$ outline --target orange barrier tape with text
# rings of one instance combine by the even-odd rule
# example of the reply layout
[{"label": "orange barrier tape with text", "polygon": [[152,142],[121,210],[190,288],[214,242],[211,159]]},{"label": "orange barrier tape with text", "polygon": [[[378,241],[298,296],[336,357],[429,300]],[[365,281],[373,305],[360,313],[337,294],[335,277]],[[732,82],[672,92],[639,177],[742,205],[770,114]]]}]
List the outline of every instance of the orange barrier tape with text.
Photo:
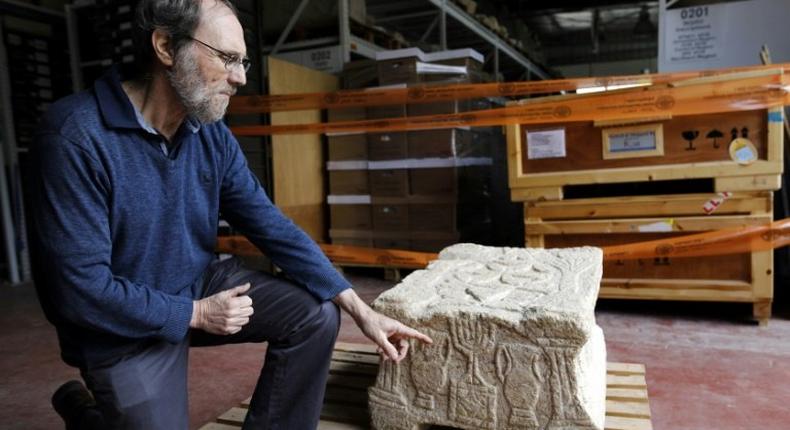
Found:
[{"label": "orange barrier tape with text", "polygon": [[[766,251],[790,245],[790,217],[765,226],[755,226],[726,229],[659,240],[604,247],[604,260],[622,260],[664,257],[696,257]],[[338,264],[363,265],[420,269],[426,267],[429,262],[437,258],[439,254],[409,251],[367,248],[350,246],[321,244],[321,248],[331,261]],[[218,237],[216,252],[250,256],[262,255],[260,251],[244,237],[238,236]]]},{"label": "orange barrier tape with text", "polygon": [[238,136],[259,136],[273,134],[311,134],[353,132],[385,132],[479,126],[493,126],[513,124],[540,124],[588,121],[627,120],[658,117],[704,114],[733,111],[765,109],[790,104],[790,78],[779,69],[763,71],[758,77],[753,74],[734,74],[726,79],[707,81],[703,77],[701,82],[674,87],[648,87],[591,94],[529,99],[517,104],[501,108],[460,113],[383,119],[309,124],[236,126],[230,129]]},{"label": "orange barrier tape with text", "polygon": [[[318,244],[322,250],[332,262],[339,264],[371,266],[378,266],[419,269],[426,267],[429,262],[437,258],[439,254],[400,250],[393,250],[369,248],[341,245]],[[261,251],[243,236],[218,237],[216,252],[247,256],[257,256],[262,255]]]},{"label": "orange barrier tape with text", "polygon": [[605,77],[495,83],[449,85],[423,84],[410,86],[406,88],[372,88],[361,90],[345,90],[330,92],[272,95],[236,96],[232,98],[228,110],[229,114],[249,114],[298,110],[376,106],[396,104],[417,104],[490,97],[508,97],[556,93],[598,87],[610,89],[627,86],[637,86],[666,84],[691,79],[717,76],[733,73],[782,68],[786,72],[790,71],[790,63],[776,65],[743,67],[726,69],[714,69],[673,73],[632,75]]},{"label": "orange barrier tape with text", "polygon": [[766,251],[790,245],[790,217],[765,226],[758,226],[738,227],[682,236],[659,240],[607,247],[603,247],[605,260],[620,260],[663,257],[694,257],[744,253]]}]

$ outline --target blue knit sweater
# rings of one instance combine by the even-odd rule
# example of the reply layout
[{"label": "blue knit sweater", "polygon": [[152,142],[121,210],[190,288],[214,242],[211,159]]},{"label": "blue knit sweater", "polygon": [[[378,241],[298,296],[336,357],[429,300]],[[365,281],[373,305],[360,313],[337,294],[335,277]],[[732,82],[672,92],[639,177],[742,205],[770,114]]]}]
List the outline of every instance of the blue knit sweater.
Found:
[{"label": "blue knit sweater", "polygon": [[93,89],[56,102],[45,116],[31,152],[31,251],[34,263],[34,277],[42,306],[58,332],[64,361],[74,366],[89,367],[108,363],[158,338],[177,343],[187,336],[193,299],[200,297],[200,277],[214,256],[219,213],[295,280],[321,300],[329,299],[351,286],[332,266],[315,243],[273,205],[250,170],[235,138],[222,122],[204,125],[188,120],[180,127],[168,150],[162,137],[140,122],[140,117],[121,87],[118,72],[113,70],[98,81]]}]

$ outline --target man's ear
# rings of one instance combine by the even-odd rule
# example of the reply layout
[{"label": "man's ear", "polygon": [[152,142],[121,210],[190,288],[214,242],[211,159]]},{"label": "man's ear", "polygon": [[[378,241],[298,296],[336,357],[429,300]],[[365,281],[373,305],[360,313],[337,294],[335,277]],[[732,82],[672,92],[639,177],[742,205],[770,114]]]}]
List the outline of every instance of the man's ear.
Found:
[{"label": "man's ear", "polygon": [[152,32],[151,41],[154,52],[159,61],[166,67],[172,66],[174,62],[174,56],[172,48],[170,36],[164,31],[160,29],[156,29]]}]

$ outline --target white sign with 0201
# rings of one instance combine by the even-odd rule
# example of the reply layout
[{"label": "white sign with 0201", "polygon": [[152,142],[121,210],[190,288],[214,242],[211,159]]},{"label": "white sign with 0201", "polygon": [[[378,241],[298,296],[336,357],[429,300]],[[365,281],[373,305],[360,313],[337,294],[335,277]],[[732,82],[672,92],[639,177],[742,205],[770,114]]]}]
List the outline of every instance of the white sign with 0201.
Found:
[{"label": "white sign with 0201", "polygon": [[714,61],[722,58],[724,45],[723,37],[726,8],[715,5],[706,5],[684,8],[666,10],[666,22],[664,35],[665,53],[665,62],[674,63],[701,61]]}]

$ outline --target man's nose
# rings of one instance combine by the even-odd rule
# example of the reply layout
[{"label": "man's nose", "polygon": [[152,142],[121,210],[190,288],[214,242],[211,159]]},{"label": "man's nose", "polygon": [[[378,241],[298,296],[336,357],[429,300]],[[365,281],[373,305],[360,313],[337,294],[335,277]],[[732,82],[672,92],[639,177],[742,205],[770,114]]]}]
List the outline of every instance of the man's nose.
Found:
[{"label": "man's nose", "polygon": [[243,66],[240,64],[236,64],[230,70],[228,79],[229,83],[237,87],[244,86],[246,83],[246,73]]}]

